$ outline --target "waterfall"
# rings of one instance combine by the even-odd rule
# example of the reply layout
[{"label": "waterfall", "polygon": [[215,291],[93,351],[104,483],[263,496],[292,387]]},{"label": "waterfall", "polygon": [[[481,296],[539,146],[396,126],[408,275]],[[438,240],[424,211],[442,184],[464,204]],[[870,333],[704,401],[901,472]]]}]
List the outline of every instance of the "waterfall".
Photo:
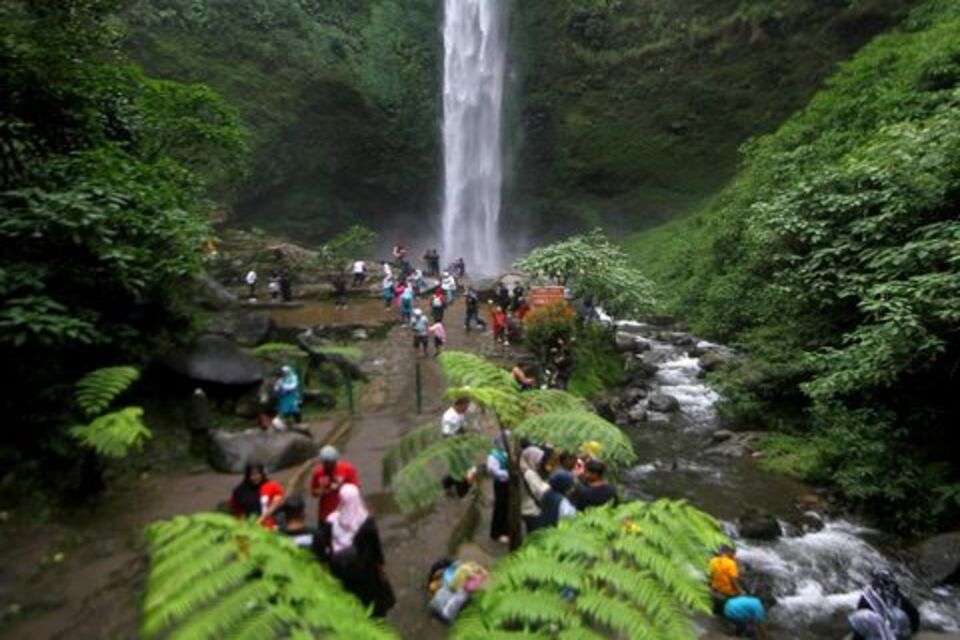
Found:
[{"label": "waterfall", "polygon": [[470,272],[491,275],[503,266],[499,230],[502,177],[501,112],[504,84],[506,39],[501,5],[505,0],[445,0],[444,41],[443,128],[445,174],[442,220],[442,250],[445,264],[463,256]]}]

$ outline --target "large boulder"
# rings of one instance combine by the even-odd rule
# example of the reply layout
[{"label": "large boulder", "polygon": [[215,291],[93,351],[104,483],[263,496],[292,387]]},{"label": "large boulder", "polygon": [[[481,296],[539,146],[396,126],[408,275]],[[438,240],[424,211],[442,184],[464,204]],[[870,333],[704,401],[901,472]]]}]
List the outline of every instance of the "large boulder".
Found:
[{"label": "large boulder", "polygon": [[916,546],[911,550],[915,557],[914,567],[917,574],[931,585],[950,584],[960,583],[960,531],[938,535],[931,538]]},{"label": "large boulder", "polygon": [[252,429],[239,432],[215,431],[211,432],[208,453],[208,461],[215,470],[222,472],[242,473],[246,464],[251,463],[264,464],[269,471],[288,468],[304,462],[316,456],[318,451],[317,444],[309,437],[299,432],[288,431],[282,432]]},{"label": "large boulder", "polygon": [[761,540],[772,541],[780,538],[783,534],[782,527],[776,518],[770,514],[759,510],[751,509],[742,514],[738,521],[738,531],[741,537],[754,540]]},{"label": "large boulder", "polygon": [[643,358],[632,356],[625,359],[624,372],[624,379],[635,384],[640,384],[653,378],[656,374],[658,370],[657,365]]},{"label": "large boulder", "polygon": [[187,348],[174,351],[162,359],[163,364],[176,373],[194,382],[233,386],[246,386],[261,383],[264,374],[263,366],[257,358],[239,348],[236,343],[222,335],[206,334],[200,336]]},{"label": "large boulder", "polygon": [[267,314],[260,312],[229,311],[217,315],[206,329],[207,333],[219,334],[234,340],[244,346],[256,346],[266,342],[271,334],[274,324],[273,320]]},{"label": "large boulder", "polygon": [[197,279],[194,292],[194,301],[199,305],[205,308],[216,310],[224,309],[236,306],[239,303],[237,297],[218,281],[206,274],[203,274]]},{"label": "large boulder", "polygon": [[635,335],[629,333],[618,331],[615,335],[615,343],[618,350],[622,352],[632,352],[636,351],[637,340]]},{"label": "large boulder", "polygon": [[728,362],[731,356],[728,352],[717,350],[707,350],[700,355],[698,361],[699,365],[703,370],[708,372],[716,370]]},{"label": "large boulder", "polygon": [[649,395],[647,402],[647,408],[653,411],[664,413],[671,413],[679,410],[680,406],[678,399],[668,394],[660,392],[656,392]]}]

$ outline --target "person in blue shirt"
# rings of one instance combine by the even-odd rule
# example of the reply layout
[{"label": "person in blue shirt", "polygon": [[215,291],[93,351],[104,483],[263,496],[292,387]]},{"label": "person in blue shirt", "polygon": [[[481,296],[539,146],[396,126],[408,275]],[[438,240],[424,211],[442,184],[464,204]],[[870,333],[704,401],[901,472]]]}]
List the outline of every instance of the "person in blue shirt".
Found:
[{"label": "person in blue shirt", "polygon": [[761,600],[755,596],[747,595],[739,595],[727,599],[724,605],[723,612],[724,617],[736,624],[737,635],[744,635],[749,638],[760,640],[767,640],[767,622],[765,609]]}]

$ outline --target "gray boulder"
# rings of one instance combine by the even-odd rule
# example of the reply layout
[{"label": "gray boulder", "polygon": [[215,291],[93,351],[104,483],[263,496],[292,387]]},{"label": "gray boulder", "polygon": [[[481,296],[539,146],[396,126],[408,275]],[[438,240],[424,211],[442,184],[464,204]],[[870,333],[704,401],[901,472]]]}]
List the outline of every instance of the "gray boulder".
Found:
[{"label": "gray boulder", "polygon": [[708,350],[699,356],[698,362],[700,367],[705,371],[710,372],[715,370],[727,363],[730,359],[730,355],[718,350]]},{"label": "gray boulder", "polygon": [[935,536],[916,546],[911,550],[915,558],[914,566],[916,573],[931,585],[952,584],[960,584],[960,531]]},{"label": "gray boulder", "polygon": [[628,411],[627,416],[628,421],[635,424],[645,422],[647,421],[648,417],[646,409],[641,404],[633,407]]},{"label": "gray boulder", "polygon": [[258,384],[263,380],[263,366],[257,358],[239,348],[233,341],[221,335],[205,334],[200,336],[187,348],[174,351],[160,361],[176,373],[195,382],[235,386],[244,386]]},{"label": "gray boulder", "polygon": [[274,322],[267,314],[259,312],[229,311],[217,315],[206,331],[213,334],[219,334],[229,338],[244,346],[257,346],[267,341],[274,327]]},{"label": "gray boulder", "polygon": [[738,520],[738,529],[740,536],[748,539],[772,541],[780,538],[783,534],[782,527],[776,518],[770,514],[762,511],[751,509],[744,513]]},{"label": "gray boulder", "polygon": [[656,364],[649,362],[642,358],[634,356],[626,358],[624,369],[624,378],[635,383],[641,383],[650,379],[656,375],[658,368]]},{"label": "gray boulder", "polygon": [[665,413],[670,413],[679,410],[680,406],[679,401],[671,395],[660,392],[654,392],[648,397],[647,406],[650,410]]},{"label": "gray boulder", "polygon": [[216,310],[229,308],[238,305],[238,300],[236,296],[220,283],[208,275],[204,274],[197,279],[194,291],[194,301],[199,305],[205,308]]},{"label": "gray boulder", "polygon": [[629,333],[618,331],[615,336],[615,343],[618,351],[631,353],[637,351],[637,337]]},{"label": "gray boulder", "polygon": [[310,437],[298,432],[289,431],[281,432],[252,429],[239,432],[213,431],[210,435],[210,444],[208,452],[208,461],[214,469],[221,472],[242,473],[246,464],[251,463],[264,464],[269,471],[288,468],[304,462],[316,456],[318,451],[317,445]]}]

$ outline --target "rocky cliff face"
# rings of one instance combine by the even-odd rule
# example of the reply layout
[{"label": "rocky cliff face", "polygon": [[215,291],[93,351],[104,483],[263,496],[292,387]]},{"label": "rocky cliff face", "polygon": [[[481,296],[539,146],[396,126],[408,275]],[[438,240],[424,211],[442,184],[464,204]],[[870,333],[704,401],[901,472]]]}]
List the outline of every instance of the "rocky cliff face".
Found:
[{"label": "rocky cliff face", "polygon": [[725,183],[736,168],[739,145],[752,136],[772,130],[790,114],[804,105],[827,75],[877,33],[894,25],[913,2],[886,0],[858,3],[811,0],[678,0],[667,3],[650,0],[529,0],[517,4],[513,28],[518,101],[514,206],[543,227],[602,222],[609,226],[644,227],[681,212]]}]

